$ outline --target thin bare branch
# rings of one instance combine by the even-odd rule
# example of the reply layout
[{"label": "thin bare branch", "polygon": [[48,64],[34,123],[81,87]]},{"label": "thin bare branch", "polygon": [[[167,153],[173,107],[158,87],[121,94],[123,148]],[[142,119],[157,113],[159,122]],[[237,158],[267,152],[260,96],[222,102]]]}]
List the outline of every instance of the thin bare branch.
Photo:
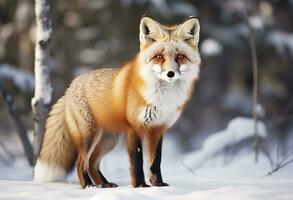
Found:
[{"label": "thin bare branch", "polygon": [[278,171],[291,163],[293,163],[293,158],[291,159],[286,161],[286,160],[285,158],[282,162],[277,164],[275,168],[274,168],[264,176],[267,176],[272,175],[274,173]]},{"label": "thin bare branch", "polygon": [[182,166],[189,172],[194,175],[196,175],[196,172],[184,163],[182,163]]},{"label": "thin bare branch", "polygon": [[249,0],[245,0],[245,5],[246,7],[245,12],[245,16],[246,22],[249,32],[249,37],[251,53],[252,60],[253,76],[253,108],[252,113],[254,121],[254,136],[253,147],[255,151],[255,162],[258,162],[259,146],[259,142],[257,126],[258,118],[257,114],[258,94],[258,64],[256,48],[254,32],[249,20],[249,14],[250,2]]}]

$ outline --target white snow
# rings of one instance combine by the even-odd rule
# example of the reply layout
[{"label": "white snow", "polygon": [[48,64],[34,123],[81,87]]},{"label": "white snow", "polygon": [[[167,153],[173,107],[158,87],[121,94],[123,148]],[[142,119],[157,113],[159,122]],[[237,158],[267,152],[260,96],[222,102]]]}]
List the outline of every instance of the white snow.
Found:
[{"label": "white snow", "polygon": [[256,110],[257,116],[261,117],[265,116],[266,112],[264,108],[261,104],[257,104],[256,106]]},{"label": "white snow", "polygon": [[212,56],[220,54],[223,50],[222,46],[217,40],[210,38],[205,39],[203,42],[202,41],[200,48],[201,46],[201,53],[205,56]]},{"label": "white snow", "polygon": [[[214,155],[218,153],[226,147],[231,145],[236,144],[242,140],[249,138],[254,136],[254,121],[249,118],[239,117],[230,121],[226,129],[213,134],[206,139],[203,146],[200,150],[195,152],[188,155],[185,161],[187,165],[194,167],[199,167],[203,165],[205,161],[209,159]],[[258,130],[258,136],[264,138],[267,136],[266,126],[261,122],[258,122],[257,126]]]},{"label": "white snow", "polygon": [[[170,200],[208,200],[212,199],[233,200],[262,200],[266,198],[272,200],[293,200],[293,193],[292,189],[293,185],[293,167],[289,166],[270,177],[263,177],[264,173],[269,169],[269,165],[262,156],[259,164],[254,164],[252,160],[253,154],[249,154],[227,166],[220,166],[218,165],[197,170],[195,175],[193,174],[180,165],[181,157],[175,157],[173,161],[166,165],[163,169],[165,180],[171,185],[170,187],[132,188],[129,184],[128,172],[124,170],[117,171],[112,168],[119,168],[121,158],[115,156],[116,160],[111,167],[113,172],[106,176],[119,184],[119,188],[112,188],[108,189],[91,187],[84,189],[80,189],[75,176],[73,182],[61,183],[36,183],[29,181],[0,180],[0,199],[40,199],[39,193],[44,200],[55,199],[77,199],[92,200],[96,199],[119,200]],[[6,176],[25,170],[19,166],[17,168],[6,170]],[[28,172],[30,168],[24,167]]]},{"label": "white snow", "polygon": [[[84,189],[80,189],[75,172],[68,178],[68,182],[56,183],[36,183],[31,181],[32,169],[27,164],[24,158],[17,159],[13,166],[0,166],[0,199],[6,200],[13,199],[41,199],[45,200],[54,199],[59,199],[66,200],[68,199],[99,200],[103,199],[108,200],[215,200],[261,200],[265,199],[274,200],[293,200],[293,165],[289,165],[271,176],[263,177],[270,169],[270,164],[264,156],[260,155],[258,165],[253,162],[254,155],[252,151],[244,152],[228,165],[223,165],[218,163],[198,169],[194,172],[190,171],[191,166],[182,166],[185,159],[185,154],[179,151],[178,144],[172,134],[167,134],[165,138],[163,147],[162,168],[164,181],[170,184],[170,187],[132,188],[130,184],[128,160],[123,140],[103,161],[101,169],[109,181],[120,184],[118,188],[98,188],[92,187]],[[236,132],[241,133],[240,135],[245,135],[240,129],[245,123],[242,118],[239,122],[232,122],[231,130],[234,124],[240,123],[241,127],[237,128]],[[222,159],[220,155],[218,158],[210,158],[209,162],[213,159]],[[246,124],[251,124],[248,120]]]},{"label": "white snow", "polygon": [[252,16],[250,17],[249,18],[249,22],[254,29],[260,29],[264,28],[264,24],[263,19],[259,16]]},{"label": "white snow", "polygon": [[285,56],[286,54],[287,48],[290,52],[291,56],[293,55],[293,34],[288,32],[280,31],[272,31],[270,32],[268,40],[272,46],[276,49],[279,54]]},{"label": "white snow", "polygon": [[24,92],[33,91],[34,89],[34,79],[33,75],[27,72],[21,70],[9,64],[1,64],[0,67],[0,80],[6,80],[4,79],[10,80],[19,88]]}]

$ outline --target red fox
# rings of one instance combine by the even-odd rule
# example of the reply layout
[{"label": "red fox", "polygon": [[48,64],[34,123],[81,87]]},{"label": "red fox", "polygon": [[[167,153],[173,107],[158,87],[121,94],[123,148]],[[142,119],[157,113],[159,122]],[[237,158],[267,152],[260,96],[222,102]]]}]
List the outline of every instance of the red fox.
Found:
[{"label": "red fox", "polygon": [[108,68],[98,69],[75,78],[66,92],[53,106],[46,122],[44,138],[40,153],[34,169],[34,181],[41,182],[47,182],[62,181],[71,170],[76,166],[78,177],[82,188],[91,185],[106,187],[117,187],[116,183],[109,183],[100,170],[100,162],[103,156],[113,149],[118,141],[119,133],[125,133],[130,163],[131,184],[135,187],[149,187],[146,183],[143,168],[142,140],[146,138],[147,142],[149,161],[149,181],[152,186],[167,186],[168,184],[163,181],[160,168],[161,160],[163,133],[174,124],[180,115],[193,90],[195,83],[199,76],[201,59],[198,48],[200,26],[198,18],[192,16],[182,23],[174,26],[164,26],[148,16],[142,16],[139,27],[140,51],[136,57],[121,68],[112,69]]}]

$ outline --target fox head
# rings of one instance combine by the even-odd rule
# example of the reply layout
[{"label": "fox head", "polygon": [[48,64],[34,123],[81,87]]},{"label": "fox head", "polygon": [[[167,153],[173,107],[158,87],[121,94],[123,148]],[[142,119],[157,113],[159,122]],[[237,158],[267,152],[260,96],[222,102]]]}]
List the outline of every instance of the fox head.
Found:
[{"label": "fox head", "polygon": [[189,78],[196,79],[199,74],[199,66],[201,61],[198,49],[199,35],[200,28],[199,21],[196,17],[191,17],[179,25],[171,26],[164,26],[150,17],[144,15],[140,22],[140,33],[139,37],[140,41],[140,52],[139,56],[140,62],[140,72],[142,77],[153,80],[156,79],[162,80],[168,82],[174,82],[178,80],[185,80]]}]

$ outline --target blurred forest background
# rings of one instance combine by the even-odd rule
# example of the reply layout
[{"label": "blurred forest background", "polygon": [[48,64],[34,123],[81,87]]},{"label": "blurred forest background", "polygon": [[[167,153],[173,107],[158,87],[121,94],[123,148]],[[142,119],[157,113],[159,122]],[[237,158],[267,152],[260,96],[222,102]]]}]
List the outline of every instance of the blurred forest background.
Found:
[{"label": "blurred forest background", "polygon": [[[251,117],[252,109],[252,91],[253,81],[248,30],[245,21],[245,0],[189,0],[185,1],[169,0],[68,0],[66,1],[51,1],[52,7],[53,31],[51,45],[50,73],[53,88],[54,102],[61,96],[74,77],[87,71],[107,66],[116,67],[123,64],[139,51],[138,28],[140,17],[144,14],[150,15],[164,24],[174,24],[179,23],[190,15],[199,16],[201,24],[200,49],[202,58],[201,75],[191,101],[187,106],[183,115],[171,131],[179,142],[184,150],[198,149],[201,145],[203,140],[210,134],[226,127],[228,121],[237,116]],[[269,141],[281,143],[281,149],[284,154],[288,153],[293,136],[293,0],[262,0],[253,2],[250,9],[250,22],[255,33],[257,54],[259,65],[259,102],[258,111],[260,119],[265,122],[269,133]],[[0,0],[0,79],[3,85],[15,99],[21,118],[28,130],[33,130],[33,119],[31,109],[31,101],[34,86],[33,76],[34,62],[35,28],[34,1],[30,0]],[[4,103],[0,97],[0,145],[0,149],[6,147],[3,138],[16,132]],[[251,140],[246,143],[251,145]]]}]

